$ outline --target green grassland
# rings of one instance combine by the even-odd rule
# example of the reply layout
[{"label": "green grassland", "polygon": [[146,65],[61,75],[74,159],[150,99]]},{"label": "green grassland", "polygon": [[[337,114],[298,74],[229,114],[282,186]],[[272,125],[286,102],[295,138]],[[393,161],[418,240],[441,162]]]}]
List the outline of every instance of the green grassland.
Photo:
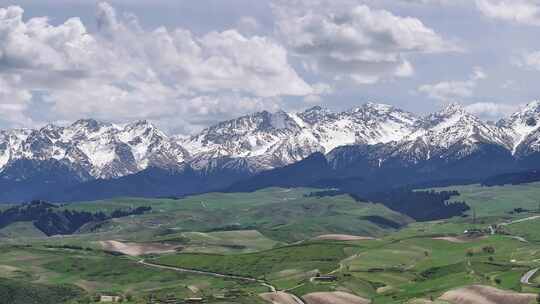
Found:
[{"label": "green grassland", "polygon": [[[347,290],[380,303],[404,303],[416,298],[437,297],[447,290],[471,284],[484,284],[517,291],[524,290],[518,280],[529,269],[540,266],[540,246],[528,243],[524,243],[506,236],[492,236],[464,243],[457,243],[425,237],[406,238],[399,240],[384,239],[371,241],[345,242],[309,242],[251,254],[235,255],[200,254],[183,254],[165,255],[155,259],[156,263],[186,268],[193,268],[208,271],[248,276],[264,279],[281,289],[289,289],[299,296],[315,291]],[[338,281],[330,283],[314,283],[309,279],[317,273],[335,273],[338,277]],[[494,253],[486,253],[484,248],[494,248]],[[526,287],[526,291],[538,291],[532,287]]]},{"label": "green grassland", "polygon": [[527,221],[511,224],[505,227],[507,230],[514,235],[517,235],[523,237],[528,240],[536,243],[536,242],[540,243],[540,218],[538,219],[534,219]]},{"label": "green grassland", "polygon": [[17,222],[1,229],[0,230],[0,238],[12,239],[17,238],[36,238],[45,237],[45,234],[38,229],[30,222]]},{"label": "green grassland", "polygon": [[[282,244],[262,235],[259,231],[253,230],[240,230],[238,231],[222,231],[206,233],[198,232],[186,232],[180,234],[180,242],[187,239],[188,241],[184,243],[186,245],[183,252],[202,253],[219,253],[223,254],[236,253],[246,253],[267,250]],[[161,239],[163,241],[167,243],[178,238],[173,235],[171,236],[167,236]]]},{"label": "green grassland", "polygon": [[[437,188],[434,190],[457,190],[461,195],[452,198],[452,201],[466,201],[469,206],[475,210],[477,217],[499,217],[503,216],[512,217],[510,212],[516,208],[520,208],[537,211],[540,203],[540,183],[532,183],[528,184],[486,187],[479,185],[453,186],[442,188]],[[469,213],[471,215],[472,209]]]},{"label": "green grassland", "polygon": [[287,242],[298,241],[328,233],[343,233],[370,236],[382,236],[395,229],[382,226],[369,220],[369,216],[378,216],[401,225],[413,222],[410,218],[389,209],[380,204],[358,202],[346,195],[327,198],[305,197],[314,189],[285,189],[273,188],[250,193],[213,193],[189,197],[177,200],[165,199],[122,199],[72,204],[63,207],[71,210],[96,212],[102,210],[109,212],[113,210],[134,208],[142,206],[152,206],[152,211],[143,215],[114,219],[98,225],[87,225],[79,232],[110,239],[114,237],[137,241],[152,240],[176,232],[208,232],[238,230],[257,230],[265,236],[276,241]]},{"label": "green grassland", "polygon": [[[258,294],[269,290],[263,284],[146,266],[138,262],[142,259],[151,263],[189,269],[256,278],[299,296],[318,291],[345,291],[370,299],[375,303],[411,303],[416,299],[437,298],[447,290],[472,284],[482,284],[520,292],[539,292],[540,276],[534,276],[532,285],[522,285],[519,278],[529,270],[540,267],[540,218],[508,224],[509,221],[535,216],[540,198],[540,184],[486,188],[477,185],[448,187],[443,190],[457,189],[462,195],[451,200],[465,201],[473,207],[478,219],[474,223],[471,216],[431,222],[416,222],[379,204],[357,202],[345,195],[325,198],[305,197],[314,189],[267,189],[251,193],[214,193],[178,199],[143,199],[129,198],[64,205],[63,208],[96,212],[152,206],[152,212],[85,225],[76,235],[48,237],[38,234],[30,223],[17,223],[0,230],[0,296],[14,289],[21,290],[15,303],[40,303],[40,299],[52,299],[58,303],[84,303],[97,294],[131,295],[131,303],[146,303],[149,296],[204,297],[208,303],[264,303]],[[119,240],[128,242],[177,244],[179,252],[133,257],[113,255],[102,250],[99,240]],[[463,238],[464,230],[481,229],[496,223],[507,223],[503,228],[509,235],[485,235]],[[315,236],[332,233],[371,236],[378,239],[353,241],[316,241]],[[399,230],[371,222],[367,216],[377,216],[405,226]],[[336,275],[336,281],[320,282],[312,279],[318,274]],[[512,212],[516,208],[527,208],[530,212]],[[442,240],[434,238],[442,236],[458,238]],[[521,241],[514,236],[525,237]]]},{"label": "green grassland", "polygon": [[[292,286],[280,286],[280,281],[287,281],[288,277],[285,272],[289,272],[292,276],[296,277],[300,274],[314,272],[327,273],[338,267],[339,262],[347,257],[344,249],[353,246],[348,244],[336,243],[310,243],[288,246],[260,252],[248,254],[228,255],[206,254],[191,254],[165,255],[155,260],[156,263],[184,268],[189,268],[228,274],[244,276],[274,281],[281,288],[294,287]],[[361,248],[359,246],[351,248]]]},{"label": "green grassland", "polygon": [[[222,294],[227,290],[243,289],[236,301],[258,301],[257,294],[267,290],[257,284],[241,283],[234,281],[170,271],[157,270],[140,264],[135,260],[124,256],[114,256],[94,251],[36,247],[21,247],[5,246],[0,248],[0,278],[10,281],[0,281],[0,291],[12,285],[4,283],[21,282],[30,282],[40,287],[44,284],[48,286],[58,286],[73,290],[78,290],[79,294],[70,296],[75,298],[98,294],[117,295],[131,294],[137,303],[144,303],[144,299],[152,294],[160,298],[172,294],[180,298],[202,296],[210,298],[216,295]],[[35,292],[42,297],[41,288],[36,288]]]},{"label": "green grassland", "polygon": [[70,302],[78,299],[82,299],[82,290],[74,286],[66,285],[50,285],[35,283],[30,283],[19,280],[0,278],[0,303],[11,304],[53,304]]}]

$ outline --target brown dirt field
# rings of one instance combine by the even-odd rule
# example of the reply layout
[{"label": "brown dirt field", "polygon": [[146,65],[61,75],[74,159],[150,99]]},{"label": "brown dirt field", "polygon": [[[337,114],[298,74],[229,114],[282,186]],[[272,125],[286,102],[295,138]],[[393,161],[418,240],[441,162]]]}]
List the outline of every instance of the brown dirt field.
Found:
[{"label": "brown dirt field", "polygon": [[535,300],[537,295],[533,294],[524,294],[497,289],[493,287],[476,285],[466,287],[449,291],[443,294],[439,299],[455,304],[528,304]]},{"label": "brown dirt field", "polygon": [[112,240],[107,241],[101,241],[99,242],[103,249],[105,250],[117,252],[132,256],[138,256],[148,254],[153,254],[170,253],[175,252],[175,250],[180,247],[176,245],[163,244],[159,243],[126,243],[118,241]]},{"label": "brown dirt field", "polygon": [[9,273],[14,272],[19,270],[19,268],[7,265],[0,265],[0,272],[5,273]]},{"label": "brown dirt field", "polygon": [[436,237],[432,239],[435,240],[442,240],[454,243],[467,243],[467,241],[460,239],[456,237]]},{"label": "brown dirt field", "polygon": [[79,281],[75,282],[75,285],[85,290],[86,291],[92,292],[96,290],[101,287],[105,287],[103,283],[94,282],[83,280],[77,280]]},{"label": "brown dirt field", "polygon": [[485,236],[472,238],[467,237],[463,236],[459,236],[457,237],[436,237],[432,239],[435,240],[442,240],[454,243],[467,243],[479,240],[486,238]]},{"label": "brown dirt field", "polygon": [[370,300],[365,299],[348,293],[342,292],[316,292],[305,295],[302,297],[307,304],[367,304],[371,303]]},{"label": "brown dirt field", "polygon": [[434,304],[435,302],[425,299],[416,299],[412,300],[406,303],[411,304]]},{"label": "brown dirt field", "polygon": [[316,240],[328,240],[345,241],[349,241],[368,240],[373,240],[375,239],[371,237],[359,236],[352,235],[338,234],[329,234],[325,235],[321,235],[314,238]]},{"label": "brown dirt field", "polygon": [[269,302],[273,304],[299,304],[303,303],[295,299],[295,296],[292,295],[284,292],[269,292],[271,293],[266,293],[260,294],[260,297]]}]

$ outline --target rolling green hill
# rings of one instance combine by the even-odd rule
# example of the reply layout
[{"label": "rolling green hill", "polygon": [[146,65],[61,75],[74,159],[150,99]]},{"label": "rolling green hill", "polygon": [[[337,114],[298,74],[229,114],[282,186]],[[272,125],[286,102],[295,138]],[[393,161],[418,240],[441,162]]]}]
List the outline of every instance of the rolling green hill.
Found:
[{"label": "rolling green hill", "polygon": [[[129,296],[131,304],[147,303],[150,296],[164,299],[172,296],[177,298],[202,297],[209,303],[266,303],[258,294],[269,291],[269,287],[258,282],[159,268],[155,264],[216,273],[252,277],[267,282],[279,290],[301,297],[312,292],[344,291],[380,303],[424,303],[431,298],[436,299],[449,290],[475,284],[485,285],[516,292],[540,292],[537,274],[531,278],[531,285],[519,282],[525,273],[540,266],[540,215],[537,211],[540,183],[519,186],[483,187],[476,185],[448,187],[436,190],[458,190],[461,194],[451,199],[466,202],[473,208],[468,216],[428,222],[417,222],[382,205],[357,201],[347,195],[323,197],[310,196],[314,189],[266,189],[251,193],[212,193],[178,199],[148,199],[128,198],[63,205],[57,208],[62,211],[112,214],[116,210],[133,210],[138,207],[153,206],[149,212],[122,217],[88,222],[72,235],[49,237],[40,234],[30,222],[15,222],[0,230],[0,292],[8,293],[11,287],[25,291],[16,300],[32,303],[45,297],[60,303],[84,303],[91,297],[103,294]],[[491,224],[499,225],[501,234],[491,235],[487,227]],[[336,276],[327,281],[316,280],[318,274]],[[480,232],[465,235],[464,230]],[[104,246],[111,241],[118,247]],[[166,248],[162,251],[151,251],[152,248]],[[132,256],[115,253],[110,250],[123,252]],[[477,219],[475,223],[472,217],[473,209]],[[323,235],[327,240],[314,238]]]},{"label": "rolling green hill", "polygon": [[188,197],[183,199],[145,199],[129,198],[72,204],[62,207],[76,211],[97,212],[103,210],[128,209],[143,206],[152,206],[152,211],[139,216],[125,217],[103,222],[98,225],[87,225],[80,230],[85,233],[98,233],[112,237],[119,237],[131,240],[143,241],[178,232],[208,232],[238,230],[256,230],[271,239],[284,242],[292,242],[314,237],[318,235],[332,233],[342,233],[369,236],[381,236],[411,222],[410,218],[377,204],[358,202],[347,195],[320,198],[307,196],[313,189],[290,189],[272,188],[250,193],[213,193]]}]

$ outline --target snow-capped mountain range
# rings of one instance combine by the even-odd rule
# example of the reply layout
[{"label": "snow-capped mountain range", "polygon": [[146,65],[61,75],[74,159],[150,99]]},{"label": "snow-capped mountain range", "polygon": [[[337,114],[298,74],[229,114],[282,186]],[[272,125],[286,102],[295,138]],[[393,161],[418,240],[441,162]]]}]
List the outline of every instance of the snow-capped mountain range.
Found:
[{"label": "snow-capped mountain range", "polygon": [[300,113],[287,113],[282,111],[271,113],[264,111],[219,123],[189,137],[168,136],[146,121],[122,125],[100,122],[90,119],[80,120],[66,127],[48,125],[38,130],[20,129],[0,131],[0,173],[19,160],[55,160],[69,166],[86,180],[116,178],[136,173],[150,167],[177,169],[187,165],[197,170],[205,170],[217,165],[245,165],[252,173],[283,166],[302,160],[315,152],[328,153],[338,147],[348,145],[385,145],[385,152],[378,161],[384,163],[386,158],[399,158],[413,163],[434,158],[460,158],[471,154],[482,144],[491,144],[505,149],[517,158],[540,152],[540,100],[529,104],[518,112],[494,124],[482,120],[467,112],[459,105],[453,104],[436,113],[421,117],[388,105],[369,103],[348,111],[336,113],[320,107],[314,107]]}]

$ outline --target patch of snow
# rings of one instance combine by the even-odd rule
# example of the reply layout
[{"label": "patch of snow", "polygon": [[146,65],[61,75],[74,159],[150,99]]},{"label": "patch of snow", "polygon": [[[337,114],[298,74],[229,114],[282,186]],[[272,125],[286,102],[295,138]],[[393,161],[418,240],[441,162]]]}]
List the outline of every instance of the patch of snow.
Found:
[{"label": "patch of snow", "polygon": [[2,170],[9,161],[10,160],[10,156],[9,151],[0,151],[0,171],[2,171]]},{"label": "patch of snow", "polygon": [[108,145],[103,143],[98,140],[94,140],[92,141],[86,142],[79,145],[79,147],[83,153],[87,156],[92,164],[93,165],[98,168],[102,168],[108,164],[110,164],[116,158],[116,154],[113,146]]}]

